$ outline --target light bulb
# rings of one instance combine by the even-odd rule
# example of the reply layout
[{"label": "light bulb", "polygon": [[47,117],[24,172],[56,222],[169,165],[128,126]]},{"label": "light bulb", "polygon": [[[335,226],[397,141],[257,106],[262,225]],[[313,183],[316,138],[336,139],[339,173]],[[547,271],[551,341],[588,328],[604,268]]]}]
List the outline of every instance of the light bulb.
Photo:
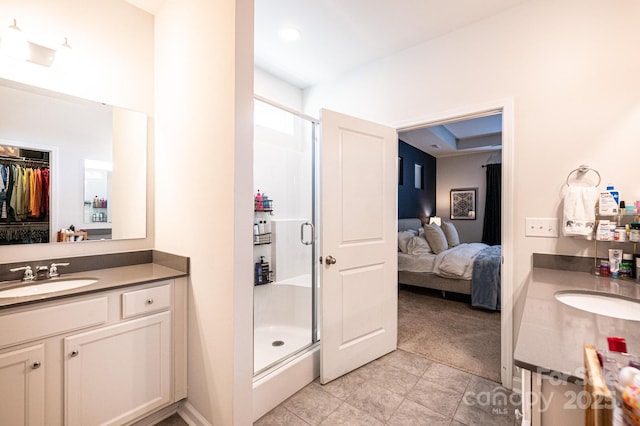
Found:
[{"label": "light bulb", "polygon": [[72,46],[68,43],[68,39],[69,38],[65,37],[64,41],[59,47],[56,52],[54,64],[53,64],[55,68],[63,70],[70,68],[70,64],[72,60],[73,54]]},{"label": "light bulb", "polygon": [[16,59],[27,60],[30,58],[30,51],[28,43],[25,36],[17,25],[15,18],[13,24],[6,29],[5,30],[0,41],[0,49],[6,55]]}]

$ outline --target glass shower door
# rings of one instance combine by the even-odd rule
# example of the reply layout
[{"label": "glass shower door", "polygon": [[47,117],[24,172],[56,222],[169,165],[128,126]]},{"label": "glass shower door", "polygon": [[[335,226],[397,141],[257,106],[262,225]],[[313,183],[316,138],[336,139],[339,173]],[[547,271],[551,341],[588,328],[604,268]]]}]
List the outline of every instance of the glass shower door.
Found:
[{"label": "glass shower door", "polygon": [[261,100],[256,100],[254,119],[254,225],[254,374],[259,374],[302,352],[316,342],[316,273],[314,264],[316,241],[315,222],[316,218],[315,163],[317,123],[304,116]]}]

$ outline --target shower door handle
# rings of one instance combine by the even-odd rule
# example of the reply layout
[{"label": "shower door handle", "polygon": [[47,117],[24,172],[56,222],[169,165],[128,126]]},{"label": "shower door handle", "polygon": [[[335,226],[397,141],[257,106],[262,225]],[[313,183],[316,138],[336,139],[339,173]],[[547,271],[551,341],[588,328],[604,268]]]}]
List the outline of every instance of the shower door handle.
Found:
[{"label": "shower door handle", "polygon": [[[301,224],[300,231],[300,239],[302,244],[307,245],[312,245],[314,240],[315,229],[313,224],[309,222],[304,222],[306,223]],[[305,241],[304,236],[304,228],[308,225],[311,229],[311,240],[309,241]]]}]

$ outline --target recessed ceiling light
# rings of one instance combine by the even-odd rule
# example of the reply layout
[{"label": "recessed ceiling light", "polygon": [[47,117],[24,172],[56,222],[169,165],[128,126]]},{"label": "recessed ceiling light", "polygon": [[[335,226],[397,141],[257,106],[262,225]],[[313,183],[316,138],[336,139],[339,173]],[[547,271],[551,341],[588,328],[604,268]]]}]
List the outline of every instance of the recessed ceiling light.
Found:
[{"label": "recessed ceiling light", "polygon": [[280,37],[285,40],[288,41],[295,41],[299,40],[300,36],[301,36],[300,31],[294,28],[288,27],[284,28],[280,31]]}]

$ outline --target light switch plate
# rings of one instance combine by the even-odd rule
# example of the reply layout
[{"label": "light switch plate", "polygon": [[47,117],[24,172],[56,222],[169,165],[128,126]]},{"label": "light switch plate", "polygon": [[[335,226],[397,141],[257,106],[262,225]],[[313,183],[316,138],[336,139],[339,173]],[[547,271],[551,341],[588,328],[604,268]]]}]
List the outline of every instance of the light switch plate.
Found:
[{"label": "light switch plate", "polygon": [[526,226],[525,236],[536,237],[558,238],[558,218],[552,217],[551,218],[547,217],[527,217],[525,226]]}]

